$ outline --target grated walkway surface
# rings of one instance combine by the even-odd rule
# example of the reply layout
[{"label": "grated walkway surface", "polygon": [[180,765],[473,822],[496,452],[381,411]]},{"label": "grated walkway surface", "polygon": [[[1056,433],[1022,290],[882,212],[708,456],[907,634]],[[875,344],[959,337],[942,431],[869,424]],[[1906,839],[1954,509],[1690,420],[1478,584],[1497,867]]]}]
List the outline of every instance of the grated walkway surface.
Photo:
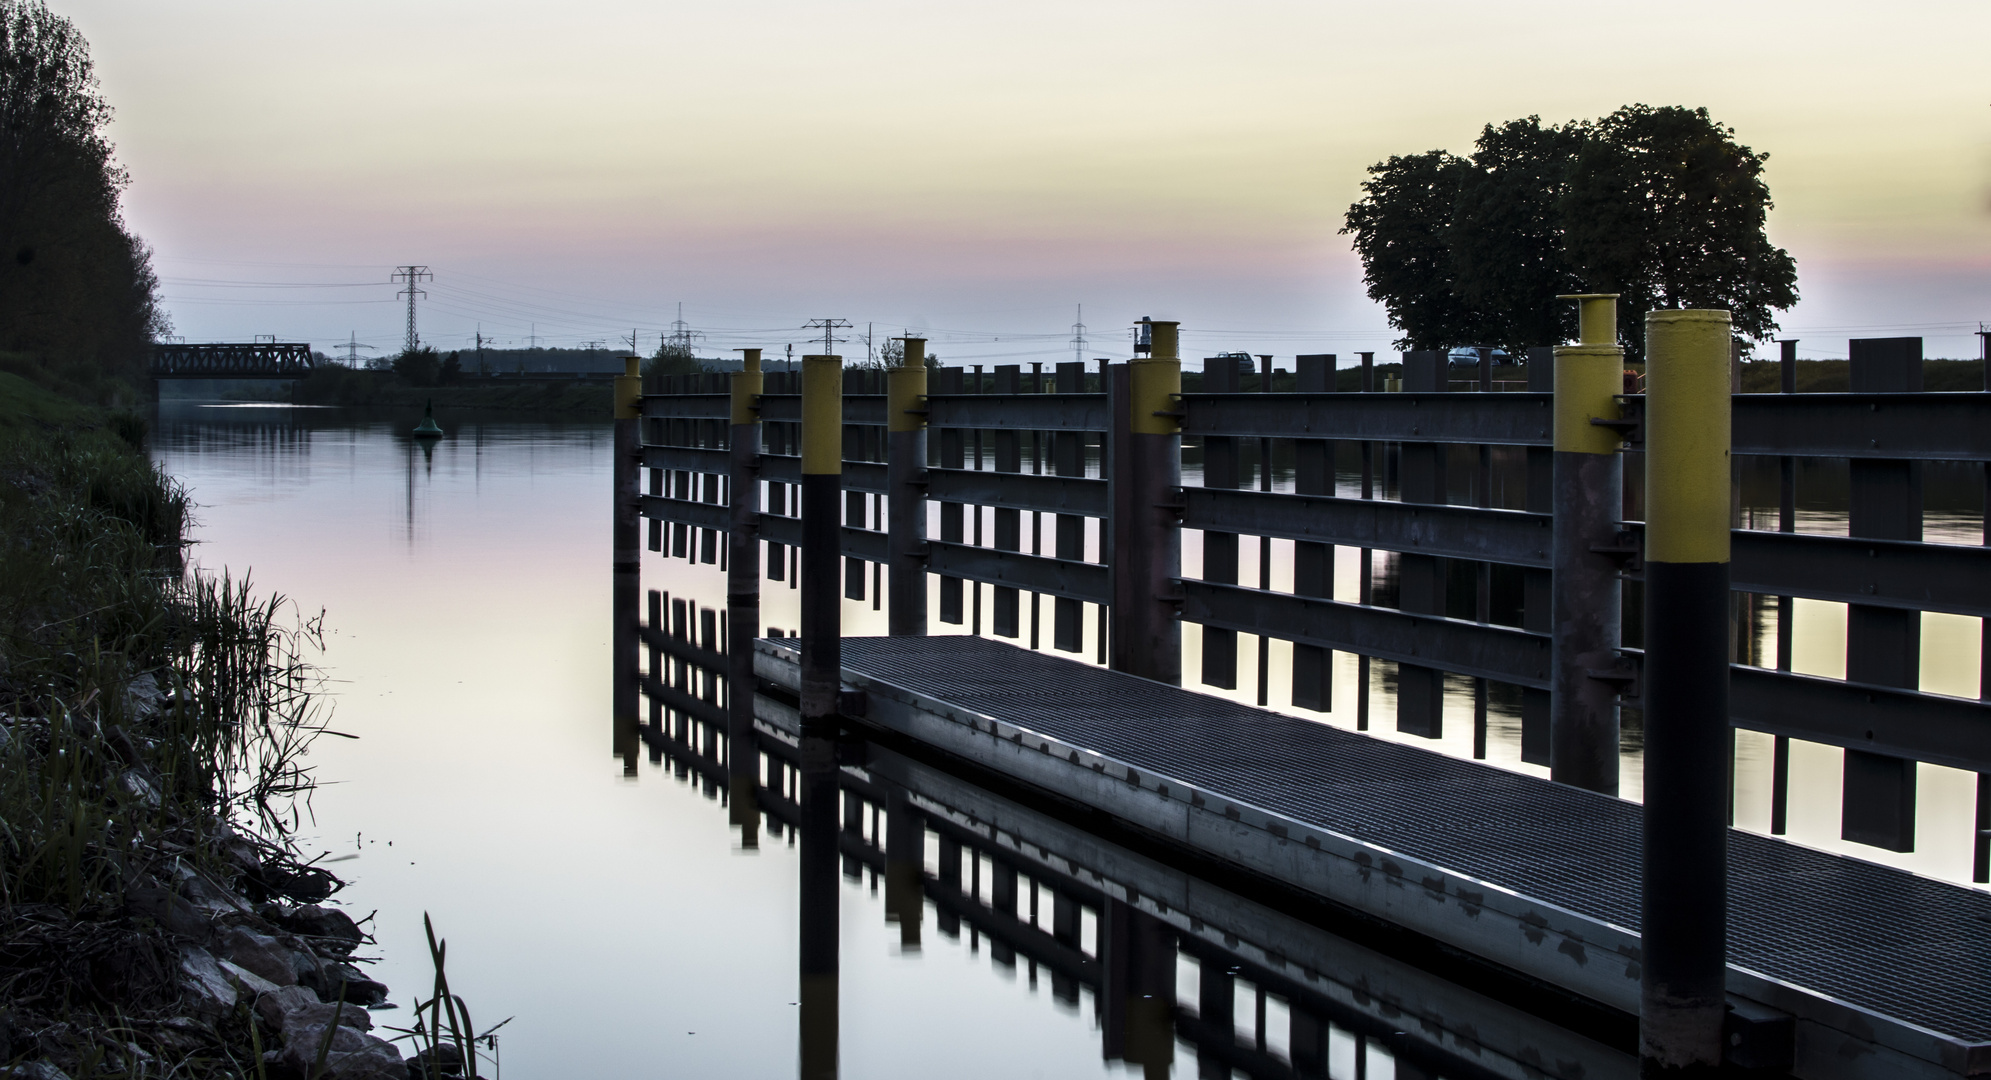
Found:
[{"label": "grated walkway surface", "polygon": [[[1640,808],[1633,803],[991,641],[964,637],[845,638],[842,656],[845,667],[1214,791],[1634,930],[1639,921]],[[1730,832],[1730,958],[1733,963],[1968,1042],[1991,1041],[1991,894],[1741,831]]]}]

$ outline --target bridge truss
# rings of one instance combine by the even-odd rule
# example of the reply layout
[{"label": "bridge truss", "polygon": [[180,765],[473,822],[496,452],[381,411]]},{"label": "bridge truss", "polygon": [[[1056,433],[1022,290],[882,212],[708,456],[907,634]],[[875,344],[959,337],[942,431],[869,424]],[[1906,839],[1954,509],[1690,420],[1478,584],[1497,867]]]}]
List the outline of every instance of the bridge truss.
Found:
[{"label": "bridge truss", "polygon": [[310,343],[276,342],[252,343],[160,344],[154,346],[149,374],[158,379],[294,379],[309,376],[315,367]]}]

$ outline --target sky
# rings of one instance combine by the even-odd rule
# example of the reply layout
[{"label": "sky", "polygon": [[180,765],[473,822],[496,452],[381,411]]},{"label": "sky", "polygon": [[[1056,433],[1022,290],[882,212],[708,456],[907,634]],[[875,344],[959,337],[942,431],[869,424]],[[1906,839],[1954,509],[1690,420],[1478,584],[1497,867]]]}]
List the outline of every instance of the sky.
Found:
[{"label": "sky", "polygon": [[400,264],[428,266],[417,326],[424,343],[465,348],[479,331],[503,345],[609,343],[633,334],[647,354],[681,311],[708,356],[746,345],[809,351],[808,319],[851,319],[844,355],[863,355],[863,334],[924,333],[948,363],[1067,361],[1081,304],[1090,356],[1127,356],[1129,323],[1145,315],[1182,321],[1185,354],[1389,351],[1394,336],[1339,225],[1369,166],[1392,154],[1469,149],[1482,125],[1534,114],[1553,122],[1600,116],[1630,102],[1703,106],[1769,160],[1770,238],[1796,256],[1803,299],[1781,319],[1805,356],[1844,356],[1847,337],[1922,335],[1927,356],[1976,356],[1978,320],[1991,320],[1991,71],[1981,56],[1991,5],[1975,2],[1547,3],[1023,0],[974,5],[868,0],[731,4],[624,0],[274,3],[263,0],[51,0],[90,40],[128,172],[127,221],[152,245],[175,331],[190,342],[276,338],[399,349],[407,311],[388,276]]}]

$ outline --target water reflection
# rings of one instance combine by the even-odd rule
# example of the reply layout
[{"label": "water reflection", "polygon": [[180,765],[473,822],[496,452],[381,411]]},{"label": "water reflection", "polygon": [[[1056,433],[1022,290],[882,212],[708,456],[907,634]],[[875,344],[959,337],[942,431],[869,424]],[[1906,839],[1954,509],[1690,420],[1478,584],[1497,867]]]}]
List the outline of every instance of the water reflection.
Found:
[{"label": "water reflection", "polygon": [[[1147,1076],[1380,1078],[1396,1076],[1631,1077],[1636,1059],[1599,1039],[1622,1044],[1632,1031],[1625,1020],[1583,1016],[1588,1036],[1516,1006],[1528,993],[1488,996],[1396,954],[1389,934],[1365,927],[1360,945],[1315,902],[1283,894],[1258,894],[1242,880],[1219,884],[1033,805],[988,790],[941,765],[845,731],[832,738],[796,732],[792,703],[764,697],[752,741],[736,745],[689,711],[661,709],[641,731],[651,762],[720,801],[731,801],[741,759],[751,763],[758,828],[799,851],[799,1073],[808,1078],[837,1076],[839,904],[870,884],[862,915],[891,929],[901,961],[921,957],[928,923],[945,944],[987,957],[985,978],[1020,982],[1068,1018],[1089,1024],[1100,1060]],[[977,1072],[973,1062],[935,1062],[936,1068]]]}]

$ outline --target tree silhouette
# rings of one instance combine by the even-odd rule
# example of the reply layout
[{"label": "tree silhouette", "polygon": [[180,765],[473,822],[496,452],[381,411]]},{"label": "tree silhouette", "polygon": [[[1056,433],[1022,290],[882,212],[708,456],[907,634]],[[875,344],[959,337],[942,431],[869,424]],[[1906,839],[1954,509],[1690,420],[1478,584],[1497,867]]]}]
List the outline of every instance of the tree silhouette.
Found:
[{"label": "tree silhouette", "polygon": [[128,180],[103,132],[112,112],[101,97],[86,43],[72,23],[50,12],[40,0],[0,0],[0,347],[54,381],[99,394],[109,393],[119,382],[142,379],[151,341],[169,328],[158,306],[149,249],[124,227],[118,200]]},{"label": "tree silhouette", "polygon": [[1370,168],[1363,199],[1349,208],[1343,232],[1353,234],[1370,296],[1385,305],[1403,348],[1436,349],[1462,345],[1497,345],[1512,350],[1564,341],[1574,334],[1574,312],[1554,296],[1574,292],[1620,292],[1620,339],[1631,359],[1642,358],[1643,314],[1655,308],[1700,307],[1730,309],[1738,335],[1761,339],[1775,331],[1774,313],[1797,302],[1795,265],[1788,253],[1770,244],[1763,230],[1772,199],[1761,175],[1765,157],[1734,141],[1734,132],[1700,109],[1630,105],[1600,120],[1544,126],[1536,116],[1484,128],[1470,157],[1460,158],[1441,150],[1389,159]]}]

